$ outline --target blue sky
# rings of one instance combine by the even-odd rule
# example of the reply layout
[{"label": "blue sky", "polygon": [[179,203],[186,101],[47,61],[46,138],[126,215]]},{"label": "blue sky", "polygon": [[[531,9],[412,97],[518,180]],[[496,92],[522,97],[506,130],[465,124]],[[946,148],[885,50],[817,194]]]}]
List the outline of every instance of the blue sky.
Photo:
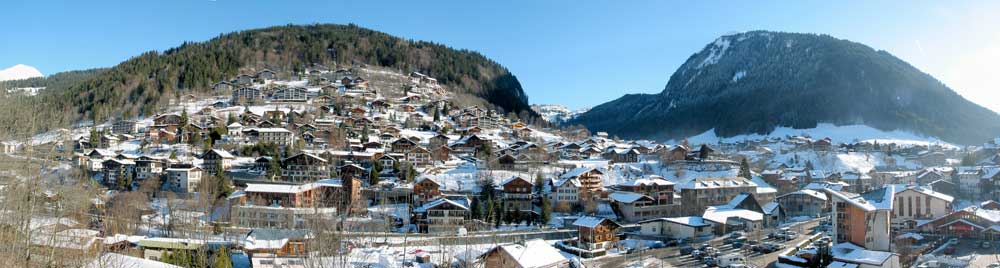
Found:
[{"label": "blue sky", "polygon": [[994,93],[1000,79],[995,70],[1000,68],[1000,17],[994,14],[1000,7],[1000,2],[899,1],[697,1],[693,4],[669,1],[253,1],[239,0],[113,1],[81,1],[45,0],[6,3],[0,21],[4,29],[0,42],[0,69],[17,64],[33,65],[46,74],[69,70],[111,66],[143,51],[168,49],[186,41],[204,41],[225,32],[284,24],[351,23],[408,38],[432,41],[458,48],[476,50],[508,67],[520,80],[532,103],[556,103],[575,108],[599,104],[629,93],[653,93],[661,91],[672,72],[690,56],[721,35],[736,31],[763,30],[822,33],[859,42],[891,52],[943,81],[968,99],[1000,112],[1000,93]]}]

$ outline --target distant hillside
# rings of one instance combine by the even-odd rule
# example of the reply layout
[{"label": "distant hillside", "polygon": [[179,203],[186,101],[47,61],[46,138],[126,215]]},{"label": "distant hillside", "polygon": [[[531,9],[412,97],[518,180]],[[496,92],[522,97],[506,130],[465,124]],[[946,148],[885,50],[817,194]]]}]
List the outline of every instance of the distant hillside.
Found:
[{"label": "distant hillside", "polygon": [[305,26],[283,26],[229,33],[207,41],[186,43],[163,52],[148,52],[134,57],[111,68],[97,76],[62,91],[51,91],[30,102],[47,104],[33,114],[45,114],[52,119],[39,127],[54,127],[86,119],[101,121],[112,117],[146,115],[154,114],[171,99],[190,92],[207,92],[213,83],[230,79],[241,73],[249,73],[266,68],[285,73],[299,71],[304,66],[315,63],[331,66],[350,66],[356,63],[394,68],[404,72],[418,71],[436,78],[453,92],[480,98],[506,112],[515,112],[524,118],[537,116],[530,109],[525,95],[517,78],[504,67],[480,54],[469,50],[457,50],[436,43],[409,40],[352,25],[309,25]]},{"label": "distant hillside", "polygon": [[18,80],[0,81],[0,89],[6,89],[32,87],[44,87],[50,90],[61,91],[66,90],[75,85],[79,84],[84,81],[94,78],[108,69],[106,68],[96,68],[94,69],[62,72],[44,77],[37,77]]},{"label": "distant hillside", "polygon": [[882,130],[903,130],[961,144],[978,144],[1000,134],[1000,115],[965,99],[934,78],[884,51],[877,51],[865,45],[824,35],[756,31],[720,37],[692,56],[671,76],[664,90],[658,94],[634,94],[600,105],[568,122],[587,126],[591,131],[604,131],[624,137],[636,138],[677,139],[700,134],[713,128],[719,137],[729,137],[742,134],[766,134],[781,126],[797,128],[815,128],[820,122],[840,125],[866,125]]}]

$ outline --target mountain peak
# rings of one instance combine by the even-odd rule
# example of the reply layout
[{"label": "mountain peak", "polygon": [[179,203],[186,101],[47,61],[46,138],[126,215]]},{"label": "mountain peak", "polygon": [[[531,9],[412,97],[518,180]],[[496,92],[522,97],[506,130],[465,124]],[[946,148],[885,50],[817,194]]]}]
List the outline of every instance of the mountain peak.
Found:
[{"label": "mountain peak", "polygon": [[17,80],[39,77],[45,76],[38,70],[34,67],[22,64],[18,64],[11,67],[1,70],[0,71],[0,81]]},{"label": "mountain peak", "polygon": [[769,134],[779,127],[806,129],[825,123],[837,125],[864,125],[885,131],[901,130],[960,144],[976,144],[1000,134],[1000,115],[963,98],[939,81],[902,60],[884,51],[878,51],[866,45],[821,34],[753,31],[721,36],[690,56],[671,76],[663,92],[657,95],[626,96],[598,106],[568,122],[572,124],[583,124],[592,131],[604,131],[627,138],[677,139],[692,136],[713,129],[721,138],[746,134]]}]

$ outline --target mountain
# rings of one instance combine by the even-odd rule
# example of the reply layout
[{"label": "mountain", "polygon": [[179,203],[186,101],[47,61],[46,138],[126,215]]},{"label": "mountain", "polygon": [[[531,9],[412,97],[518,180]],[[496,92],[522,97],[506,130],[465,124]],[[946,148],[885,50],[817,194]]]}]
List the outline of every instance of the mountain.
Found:
[{"label": "mountain", "polygon": [[875,50],[865,45],[825,35],[758,31],[722,36],[691,56],[670,78],[664,90],[658,94],[631,94],[598,106],[566,123],[584,125],[592,131],[604,131],[628,138],[680,139],[713,130],[718,137],[730,137],[742,134],[768,134],[778,127],[801,129],[815,128],[820,123],[839,125],[865,125],[884,131],[904,131],[960,144],[979,144],[1000,134],[1000,115],[965,99],[934,78],[887,52]]},{"label": "mountain", "polygon": [[575,110],[571,110],[565,106],[561,105],[546,104],[540,105],[531,105],[531,109],[537,113],[546,121],[555,124],[560,124],[566,121],[574,118],[578,115],[587,111],[591,108],[587,107]]},{"label": "mountain", "polygon": [[171,100],[185,94],[210,92],[212,84],[233,78],[242,73],[250,74],[266,68],[281,73],[297,72],[312,64],[346,67],[365,65],[380,66],[405,72],[416,71],[436,78],[461,100],[469,98],[480,99],[502,111],[518,113],[519,118],[532,118],[537,116],[529,107],[527,97],[516,77],[500,64],[474,51],[454,49],[437,43],[409,40],[352,25],[315,24],[302,26],[290,25],[228,33],[204,42],[188,42],[162,52],[152,51],[131,58],[65,90],[47,90],[31,101],[31,114],[43,115],[49,118],[40,129],[58,127],[82,120],[102,121],[109,118],[151,115],[161,111]]},{"label": "mountain", "polygon": [[18,80],[31,78],[38,77],[43,77],[43,74],[35,68],[30,66],[21,64],[16,65],[6,69],[0,70],[0,81]]}]

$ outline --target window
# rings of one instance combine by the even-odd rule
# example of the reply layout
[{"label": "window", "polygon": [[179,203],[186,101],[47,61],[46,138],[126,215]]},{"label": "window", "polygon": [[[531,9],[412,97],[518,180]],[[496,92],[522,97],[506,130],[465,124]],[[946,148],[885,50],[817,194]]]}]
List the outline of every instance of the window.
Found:
[{"label": "window", "polygon": [[931,199],[929,198],[925,198],[925,214],[929,216],[931,215]]}]

